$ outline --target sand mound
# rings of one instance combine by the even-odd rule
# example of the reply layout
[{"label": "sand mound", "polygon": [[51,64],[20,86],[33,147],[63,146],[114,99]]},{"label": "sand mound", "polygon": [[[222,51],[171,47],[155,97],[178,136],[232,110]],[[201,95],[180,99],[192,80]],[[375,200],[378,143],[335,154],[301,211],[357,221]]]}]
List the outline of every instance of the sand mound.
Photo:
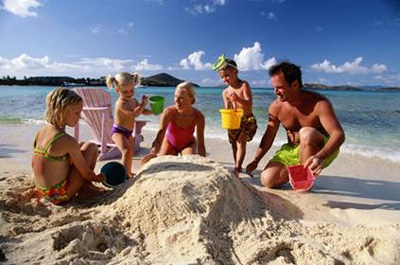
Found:
[{"label": "sand mound", "polygon": [[0,260],[3,252],[8,263],[66,264],[70,262],[77,264],[348,264],[396,264],[400,262],[400,225],[375,228],[356,227],[348,228],[326,223],[305,226],[285,215],[283,209],[274,205],[267,192],[262,193],[229,174],[223,166],[211,160],[196,156],[164,157],[155,159],[142,168],[135,183],[129,182],[98,199],[86,202],[73,202],[67,206],[61,207],[20,196],[30,186],[27,176],[18,176],[12,179],[0,180],[0,206],[1,212],[0,247]]}]

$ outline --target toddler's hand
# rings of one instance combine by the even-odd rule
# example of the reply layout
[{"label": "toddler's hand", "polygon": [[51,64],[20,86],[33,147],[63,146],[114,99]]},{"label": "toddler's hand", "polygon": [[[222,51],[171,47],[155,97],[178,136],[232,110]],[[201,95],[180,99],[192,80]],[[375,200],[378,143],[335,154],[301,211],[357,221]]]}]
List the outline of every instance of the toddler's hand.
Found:
[{"label": "toddler's hand", "polygon": [[142,98],[142,106],[146,106],[148,103],[148,97],[145,95],[143,95]]}]

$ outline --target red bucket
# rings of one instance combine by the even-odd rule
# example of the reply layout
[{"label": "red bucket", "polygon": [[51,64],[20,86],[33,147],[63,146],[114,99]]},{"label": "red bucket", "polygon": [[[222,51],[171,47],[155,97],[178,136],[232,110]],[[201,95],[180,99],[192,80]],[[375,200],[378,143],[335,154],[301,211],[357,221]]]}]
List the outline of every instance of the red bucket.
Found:
[{"label": "red bucket", "polygon": [[298,191],[303,192],[307,191],[312,188],[313,184],[314,184],[315,178],[312,172],[308,167],[304,167],[303,165],[297,165],[293,166],[290,166],[287,168],[289,173],[289,180],[291,185],[294,190]]}]

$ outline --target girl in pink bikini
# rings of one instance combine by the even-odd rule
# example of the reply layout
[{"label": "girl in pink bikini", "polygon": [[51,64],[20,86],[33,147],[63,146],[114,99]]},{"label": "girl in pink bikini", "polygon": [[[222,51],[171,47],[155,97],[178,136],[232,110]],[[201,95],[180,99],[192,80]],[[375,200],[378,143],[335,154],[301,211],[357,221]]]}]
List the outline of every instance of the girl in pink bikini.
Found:
[{"label": "girl in pink bikini", "polygon": [[[174,98],[175,105],[166,108],[161,115],[159,129],[156,138],[152,144],[151,152],[142,158],[140,162],[142,165],[158,155],[177,155],[180,153],[183,155],[198,154],[204,157],[206,153],[204,141],[204,135],[205,119],[203,114],[197,109],[193,107],[195,100],[195,88],[193,84],[189,82],[185,82],[178,85],[175,91]],[[196,128],[196,139],[193,135]]]}]

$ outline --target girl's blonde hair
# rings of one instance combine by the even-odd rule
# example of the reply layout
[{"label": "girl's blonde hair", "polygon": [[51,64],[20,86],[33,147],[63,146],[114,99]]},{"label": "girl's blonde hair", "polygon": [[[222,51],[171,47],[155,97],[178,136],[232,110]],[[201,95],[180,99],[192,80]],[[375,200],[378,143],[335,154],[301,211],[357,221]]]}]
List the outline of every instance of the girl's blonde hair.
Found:
[{"label": "girl's blonde hair", "polygon": [[191,104],[194,104],[196,100],[196,89],[193,83],[191,82],[185,81],[187,82],[180,83],[176,88],[176,90],[185,89],[188,95],[193,98],[193,103]]},{"label": "girl's blonde hair", "polygon": [[52,91],[47,95],[46,100],[46,106],[45,117],[48,122],[53,125],[57,127],[64,127],[66,124],[66,118],[67,114],[71,111],[73,107],[83,103],[82,98],[78,94],[71,90],[66,88],[57,88]]},{"label": "girl's blonde hair", "polygon": [[140,75],[137,73],[133,73],[121,72],[114,77],[110,75],[107,76],[106,83],[107,87],[111,90],[114,87],[118,88],[120,91],[127,83],[132,82],[134,86],[139,85],[140,85]]}]

